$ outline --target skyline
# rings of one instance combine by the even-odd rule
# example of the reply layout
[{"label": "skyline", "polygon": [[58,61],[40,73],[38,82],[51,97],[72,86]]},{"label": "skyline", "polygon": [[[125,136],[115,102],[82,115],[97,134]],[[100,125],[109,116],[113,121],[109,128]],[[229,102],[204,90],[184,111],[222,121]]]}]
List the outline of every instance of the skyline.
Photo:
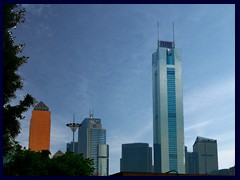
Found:
[{"label": "skyline", "polygon": [[[183,88],[184,122],[185,145],[192,151],[192,145],[197,136],[201,136],[218,140],[218,148],[219,168],[227,168],[235,165],[235,105],[235,21],[235,14],[234,5],[23,5],[26,9],[25,22],[19,25],[13,33],[16,37],[15,42],[25,43],[23,54],[30,57],[27,63],[20,68],[19,72],[24,79],[24,90],[16,92],[18,97],[13,103],[27,93],[32,94],[38,102],[43,101],[49,108],[51,112],[51,151],[52,155],[59,150],[65,152],[67,143],[72,142],[72,133],[65,125],[72,121],[72,117],[75,112],[77,123],[81,123],[84,118],[89,118],[89,109],[94,109],[94,117],[101,119],[103,125],[107,132],[107,144],[109,144],[109,175],[120,171],[121,144],[138,142],[149,143],[149,147],[153,147],[152,102],[152,75],[151,58],[152,54],[157,48],[157,24],[159,20],[159,40],[172,41],[172,21],[175,25],[175,38],[176,48],[182,48]],[[29,122],[30,122],[32,107],[24,114],[26,118],[21,123],[22,130],[17,139],[21,145],[28,147]]]}]

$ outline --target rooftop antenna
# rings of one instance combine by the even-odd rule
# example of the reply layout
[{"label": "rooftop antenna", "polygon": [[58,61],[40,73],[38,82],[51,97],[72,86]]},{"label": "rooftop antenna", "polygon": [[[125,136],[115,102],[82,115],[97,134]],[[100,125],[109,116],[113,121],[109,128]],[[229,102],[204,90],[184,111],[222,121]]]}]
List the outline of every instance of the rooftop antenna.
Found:
[{"label": "rooftop antenna", "polygon": [[90,118],[93,118],[94,110],[92,109],[90,109]]},{"label": "rooftop antenna", "polygon": [[159,44],[159,20],[157,24],[158,30],[158,40],[157,44]]},{"label": "rooftop antenna", "polygon": [[75,123],[75,112],[73,115],[73,123]]},{"label": "rooftop antenna", "polygon": [[172,22],[173,28],[173,49],[175,46],[174,33],[174,22]]}]

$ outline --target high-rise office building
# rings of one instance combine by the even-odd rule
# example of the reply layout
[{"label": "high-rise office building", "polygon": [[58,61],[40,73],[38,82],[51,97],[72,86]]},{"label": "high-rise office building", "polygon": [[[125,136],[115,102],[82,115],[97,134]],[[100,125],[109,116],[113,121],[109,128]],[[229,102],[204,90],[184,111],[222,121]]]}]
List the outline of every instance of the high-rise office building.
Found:
[{"label": "high-rise office building", "polygon": [[33,112],[32,110],[32,115],[30,123],[29,138],[29,149],[33,151],[50,150],[50,138],[51,118],[51,112],[50,112],[48,107],[41,101],[35,106]]},{"label": "high-rise office building", "polygon": [[208,174],[214,171],[218,170],[218,163],[217,144],[217,140],[201,137],[197,137],[193,146],[193,152],[197,154],[197,173],[202,174]]},{"label": "high-rise office building", "polygon": [[94,166],[95,170],[94,171],[95,175],[106,176],[108,175],[109,169],[109,148],[107,144],[106,143],[106,130],[102,128],[101,119],[95,118],[93,118],[93,114],[90,114],[90,118],[85,118],[81,124],[78,131],[78,152],[83,154],[85,158],[92,158],[94,162]]},{"label": "high-rise office building", "polygon": [[185,170],[186,174],[197,174],[197,153],[195,152],[189,152],[188,153],[187,148],[185,145]]},{"label": "high-rise office building", "polygon": [[[67,143],[66,150],[66,151],[70,151],[73,152],[73,142],[69,143]],[[74,142],[74,153],[77,154],[78,152],[78,142]]]},{"label": "high-rise office building", "polygon": [[164,41],[158,41],[157,50],[153,53],[152,58],[152,73],[153,95],[153,131],[154,165],[154,171],[163,173],[167,172],[171,170],[175,170],[181,173],[185,173],[184,158],[184,135],[183,112],[182,78],[181,55],[181,50],[176,48],[174,42]]},{"label": "high-rise office building", "polygon": [[152,148],[146,143],[131,143],[129,144],[122,144],[122,157],[120,160],[120,171],[123,172],[152,172]]}]

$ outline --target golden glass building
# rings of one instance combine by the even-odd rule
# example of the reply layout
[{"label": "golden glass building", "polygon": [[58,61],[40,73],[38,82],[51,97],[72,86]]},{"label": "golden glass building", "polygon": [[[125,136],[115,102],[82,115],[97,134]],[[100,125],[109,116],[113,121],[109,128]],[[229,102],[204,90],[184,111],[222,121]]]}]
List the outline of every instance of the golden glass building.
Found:
[{"label": "golden glass building", "polygon": [[32,110],[32,115],[30,123],[29,138],[29,149],[33,151],[50,150],[50,138],[51,118],[51,112],[50,112],[48,107],[41,101],[35,106],[33,112]]}]

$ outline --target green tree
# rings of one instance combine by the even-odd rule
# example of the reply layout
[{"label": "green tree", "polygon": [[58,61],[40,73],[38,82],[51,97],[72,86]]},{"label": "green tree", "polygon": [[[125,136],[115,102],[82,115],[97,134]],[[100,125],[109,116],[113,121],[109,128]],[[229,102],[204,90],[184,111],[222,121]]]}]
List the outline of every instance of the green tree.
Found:
[{"label": "green tree", "polygon": [[28,150],[23,150],[18,144],[16,152],[8,163],[4,164],[3,171],[3,175],[8,176],[89,176],[93,175],[94,168],[93,167],[93,161],[90,159],[84,159],[82,155],[76,155],[72,152],[68,152],[59,157],[50,159],[49,156],[50,152],[48,150],[40,152],[35,152]]},{"label": "green tree", "polygon": [[85,160],[82,154],[79,154],[77,155],[72,152],[68,151],[63,155],[59,157],[55,158],[52,159],[49,168],[49,176],[89,176],[93,175],[94,170],[93,165],[93,160],[88,158],[86,159]]},{"label": "green tree", "polygon": [[19,74],[17,74],[18,68],[22,65],[27,62],[28,57],[19,55],[22,51],[24,47],[24,44],[15,44],[14,41],[15,37],[13,37],[12,31],[19,23],[23,23],[24,19],[25,9],[20,9],[19,5],[11,4],[4,4],[3,7],[3,68],[3,109],[4,107],[3,116],[3,149],[3,155],[8,154],[14,148],[15,140],[16,136],[20,133],[20,124],[19,120],[24,119],[23,112],[26,112],[31,105],[32,107],[35,103],[35,99],[32,96],[28,94],[21,100],[20,100],[18,104],[14,106],[10,104],[12,99],[16,98],[16,91],[23,89],[23,80]]},{"label": "green tree", "polygon": [[47,150],[45,150],[41,152],[36,152],[28,150],[23,150],[19,144],[18,144],[16,149],[14,155],[12,155],[9,162],[5,164],[4,163],[3,171],[3,175],[12,176],[44,176],[48,175],[48,165],[50,160],[49,157],[50,152]]}]

